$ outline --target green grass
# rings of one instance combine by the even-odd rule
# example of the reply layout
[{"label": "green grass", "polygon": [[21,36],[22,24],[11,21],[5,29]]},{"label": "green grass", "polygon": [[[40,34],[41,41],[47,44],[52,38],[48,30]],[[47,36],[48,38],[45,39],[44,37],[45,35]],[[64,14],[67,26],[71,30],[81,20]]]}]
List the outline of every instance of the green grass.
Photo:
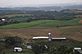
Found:
[{"label": "green grass", "polygon": [[35,54],[31,51],[33,50],[29,50],[21,52],[16,52],[9,50],[10,51],[5,50],[7,51],[0,53],[1,54]]},{"label": "green grass", "polygon": [[27,23],[22,23],[12,24],[8,25],[0,26],[0,29],[7,29],[11,28],[16,29],[25,28],[29,28],[42,27],[58,27],[71,26],[82,25],[78,22],[82,19],[75,19],[71,20],[41,20],[33,21],[28,23],[26,22]]}]

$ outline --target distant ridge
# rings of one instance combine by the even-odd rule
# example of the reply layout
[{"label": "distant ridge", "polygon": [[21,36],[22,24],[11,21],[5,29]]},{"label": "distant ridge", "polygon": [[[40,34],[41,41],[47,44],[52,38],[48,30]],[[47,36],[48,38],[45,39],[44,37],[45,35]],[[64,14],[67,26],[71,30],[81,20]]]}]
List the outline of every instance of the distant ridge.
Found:
[{"label": "distant ridge", "polygon": [[0,7],[0,10],[20,10],[31,11],[35,11],[39,10],[46,11],[59,11],[65,9],[82,9],[82,4],[78,4],[80,5],[67,5],[55,6],[51,5],[53,6],[47,6],[35,7],[12,7],[14,8],[6,7],[2,7],[4,8]]}]

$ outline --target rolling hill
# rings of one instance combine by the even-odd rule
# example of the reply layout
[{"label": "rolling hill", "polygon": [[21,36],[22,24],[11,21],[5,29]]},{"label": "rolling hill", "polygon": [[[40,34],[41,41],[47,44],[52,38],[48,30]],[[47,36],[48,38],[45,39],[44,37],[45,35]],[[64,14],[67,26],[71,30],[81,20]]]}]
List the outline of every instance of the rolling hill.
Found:
[{"label": "rolling hill", "polygon": [[41,27],[50,28],[59,27],[72,26],[82,25],[80,22],[81,18],[80,19],[78,18],[79,19],[67,20],[40,20],[34,21],[27,23],[29,22],[24,23],[20,23],[7,25],[0,26],[0,29],[11,29],[9,28],[15,29],[28,28],[35,28],[39,27],[37,28]]}]

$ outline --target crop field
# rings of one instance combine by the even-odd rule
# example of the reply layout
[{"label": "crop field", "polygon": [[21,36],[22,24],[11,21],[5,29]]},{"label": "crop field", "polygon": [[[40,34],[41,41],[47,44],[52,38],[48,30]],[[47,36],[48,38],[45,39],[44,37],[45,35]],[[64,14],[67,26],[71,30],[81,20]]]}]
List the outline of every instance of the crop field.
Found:
[{"label": "crop field", "polygon": [[0,26],[0,29],[16,29],[29,28],[42,28],[40,27],[45,28],[50,28],[59,27],[72,26],[82,25],[80,21],[82,19],[74,19],[72,20],[42,20],[32,21],[28,23],[29,22],[23,23],[12,24],[8,25]]}]

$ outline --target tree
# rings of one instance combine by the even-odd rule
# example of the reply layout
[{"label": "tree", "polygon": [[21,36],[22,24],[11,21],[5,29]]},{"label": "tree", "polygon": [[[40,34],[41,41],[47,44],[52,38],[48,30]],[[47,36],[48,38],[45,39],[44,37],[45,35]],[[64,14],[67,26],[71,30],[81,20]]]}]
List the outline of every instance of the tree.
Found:
[{"label": "tree", "polygon": [[16,36],[17,37],[6,37],[5,40],[6,38],[5,43],[8,48],[9,47],[20,46],[21,46],[22,42],[22,39]]}]

